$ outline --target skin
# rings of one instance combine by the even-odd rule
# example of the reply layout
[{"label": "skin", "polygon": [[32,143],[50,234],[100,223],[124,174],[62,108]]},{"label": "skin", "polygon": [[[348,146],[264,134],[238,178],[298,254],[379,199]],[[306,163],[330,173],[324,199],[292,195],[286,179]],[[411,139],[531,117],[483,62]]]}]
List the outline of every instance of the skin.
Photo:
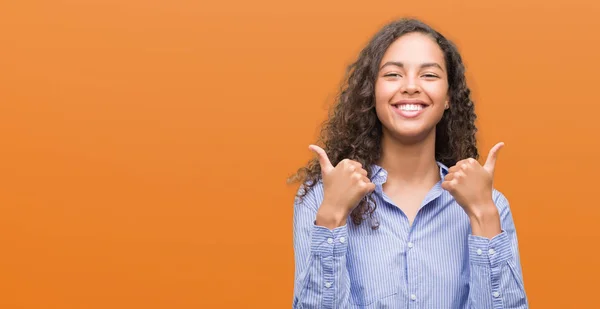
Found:
[{"label": "skin", "polygon": [[[411,224],[418,212],[419,207],[427,192],[441,179],[435,157],[435,127],[442,117],[445,110],[451,108],[448,93],[448,83],[446,66],[443,53],[437,44],[429,36],[419,33],[409,33],[399,38],[389,46],[382,59],[375,84],[375,108],[383,129],[381,158],[378,164],[388,171],[388,178],[383,187],[384,192],[402,209]],[[442,183],[442,188],[450,192],[469,217],[473,235],[491,238],[501,232],[499,213],[492,200],[493,177],[498,150],[505,144],[499,143],[492,148],[484,165],[479,164],[477,160],[470,158],[461,161],[451,168]],[[317,154],[321,166],[324,188],[324,199],[317,213],[316,224],[332,229],[344,225],[349,214],[363,197],[374,190],[375,186],[367,177],[367,172],[358,162],[346,159],[333,166],[323,149],[311,144],[308,148]],[[415,117],[404,117],[396,111],[394,105],[400,102],[418,102],[425,106],[421,114]]]}]

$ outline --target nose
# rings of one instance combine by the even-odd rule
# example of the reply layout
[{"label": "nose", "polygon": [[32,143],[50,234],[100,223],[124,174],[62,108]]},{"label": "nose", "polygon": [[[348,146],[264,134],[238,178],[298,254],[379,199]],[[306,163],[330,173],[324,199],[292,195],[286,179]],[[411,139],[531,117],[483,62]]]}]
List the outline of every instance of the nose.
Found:
[{"label": "nose", "polygon": [[400,89],[402,93],[408,94],[411,95],[420,92],[420,88],[416,79],[412,77],[407,77],[403,79],[402,80],[401,89]]}]

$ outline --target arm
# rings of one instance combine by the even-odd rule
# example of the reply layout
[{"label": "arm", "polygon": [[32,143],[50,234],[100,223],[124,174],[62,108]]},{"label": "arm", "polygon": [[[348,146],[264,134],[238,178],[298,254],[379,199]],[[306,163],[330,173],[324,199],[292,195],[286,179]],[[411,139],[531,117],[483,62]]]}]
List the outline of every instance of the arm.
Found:
[{"label": "arm", "polygon": [[318,208],[322,200],[322,186],[316,184],[301,202],[297,197],[294,204],[293,234],[295,261],[295,271],[293,309],[332,308],[348,308],[350,291],[349,276],[346,266],[346,256],[348,239],[347,226],[345,225],[331,229],[321,226],[317,226],[315,222]]},{"label": "arm", "polygon": [[516,231],[508,201],[501,193],[496,191],[494,201],[499,212],[501,228],[501,232],[490,239],[482,236],[469,235],[468,241],[469,245],[470,276],[469,308],[486,309],[528,309],[528,302],[524,287]]}]

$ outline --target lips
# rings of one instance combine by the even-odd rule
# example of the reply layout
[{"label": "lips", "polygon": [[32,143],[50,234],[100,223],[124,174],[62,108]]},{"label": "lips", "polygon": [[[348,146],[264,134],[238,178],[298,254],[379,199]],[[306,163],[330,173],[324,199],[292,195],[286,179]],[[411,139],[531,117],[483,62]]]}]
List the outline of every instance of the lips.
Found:
[{"label": "lips", "polygon": [[414,118],[420,115],[426,110],[429,105],[421,101],[416,101],[402,101],[392,104],[392,108],[396,113],[404,118]]}]

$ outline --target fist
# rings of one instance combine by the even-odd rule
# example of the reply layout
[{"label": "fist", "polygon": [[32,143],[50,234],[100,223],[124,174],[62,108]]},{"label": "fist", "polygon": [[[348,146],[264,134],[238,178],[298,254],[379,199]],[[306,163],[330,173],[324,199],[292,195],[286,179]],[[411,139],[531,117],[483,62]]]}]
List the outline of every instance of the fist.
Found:
[{"label": "fist", "polygon": [[359,162],[347,159],[342,160],[334,167],[323,149],[315,145],[310,145],[309,149],[313,151],[317,154],[322,173],[324,189],[324,196],[323,205],[331,208],[332,212],[344,214],[346,216],[355,208],[363,197],[375,189],[375,185],[371,182],[367,176],[367,172]]},{"label": "fist", "polygon": [[504,143],[497,143],[490,151],[484,166],[480,165],[477,160],[471,158],[459,161],[455,166],[451,167],[442,184],[442,188],[448,191],[469,216],[476,216],[481,213],[490,210],[494,205],[492,197],[494,171],[498,152],[504,145]]}]

